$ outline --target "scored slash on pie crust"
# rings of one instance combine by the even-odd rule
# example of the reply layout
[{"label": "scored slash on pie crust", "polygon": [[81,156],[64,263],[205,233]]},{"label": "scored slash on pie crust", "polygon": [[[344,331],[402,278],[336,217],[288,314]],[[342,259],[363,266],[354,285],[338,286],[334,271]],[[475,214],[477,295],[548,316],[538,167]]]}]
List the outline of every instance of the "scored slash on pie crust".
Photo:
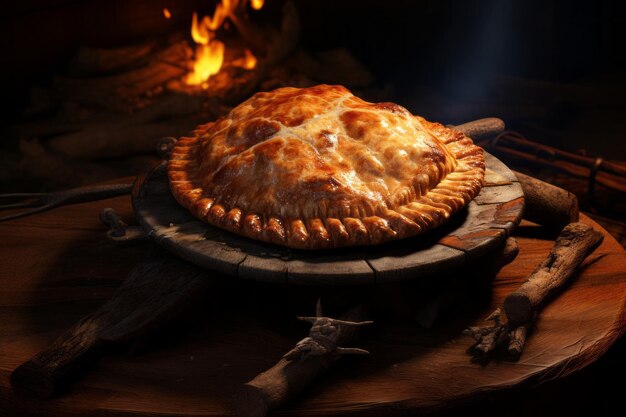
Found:
[{"label": "scored slash on pie crust", "polygon": [[168,165],[171,191],[178,202],[200,219],[213,225],[250,238],[295,248],[313,249],[376,244],[417,235],[442,224],[471,201],[480,191],[484,177],[485,165],[482,149],[461,133],[411,114],[401,106],[391,103],[369,103],[353,95],[343,86],[320,85],[308,88],[285,88],[255,94],[218,121],[199,126],[192,137],[181,138],[173,147]]}]

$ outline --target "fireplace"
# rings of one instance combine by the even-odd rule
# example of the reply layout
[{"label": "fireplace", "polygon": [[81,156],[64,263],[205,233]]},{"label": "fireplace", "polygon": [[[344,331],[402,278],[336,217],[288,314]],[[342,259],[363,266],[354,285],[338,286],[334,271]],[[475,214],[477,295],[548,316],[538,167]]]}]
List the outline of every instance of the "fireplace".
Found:
[{"label": "fireplace", "polygon": [[58,2],[31,1],[10,6],[0,39],[7,53],[2,56],[7,108],[2,115],[5,127],[2,142],[0,182],[7,191],[56,190],[135,174],[155,162],[154,144],[162,137],[186,135],[198,124],[217,118],[254,93],[284,86],[303,87],[321,83],[341,84],[370,101],[394,101],[429,119],[456,124],[487,116],[500,117],[511,128],[542,144],[587,157],[577,185],[549,170],[528,167],[526,162],[506,160],[519,169],[547,178],[576,193],[587,207],[610,217],[622,211],[624,190],[610,186],[621,181],[603,178],[605,166],[600,165],[598,186],[587,184],[597,158],[625,160],[624,147],[614,145],[621,139],[624,56],[622,6],[609,1],[597,2],[590,8],[578,3],[540,2],[508,2],[496,5],[488,1],[463,2],[364,1],[206,0],[106,2],[91,0]]}]

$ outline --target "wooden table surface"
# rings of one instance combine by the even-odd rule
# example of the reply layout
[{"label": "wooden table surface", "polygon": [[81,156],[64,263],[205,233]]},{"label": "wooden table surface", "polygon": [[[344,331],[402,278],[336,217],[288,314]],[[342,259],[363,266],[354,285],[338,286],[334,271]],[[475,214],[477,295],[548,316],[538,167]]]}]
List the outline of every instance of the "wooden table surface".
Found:
[{"label": "wooden table surface", "polygon": [[[15,396],[8,383],[11,371],[42,349],[83,316],[90,313],[112,296],[130,268],[154,247],[150,242],[123,247],[108,241],[97,214],[104,207],[114,207],[123,219],[133,218],[128,196],[108,200],[65,207],[23,219],[0,223],[0,251],[3,260],[0,270],[0,415],[101,416],[169,416],[180,415],[211,416],[228,414],[231,396],[240,385],[274,364],[309,328],[294,319],[288,298],[290,289],[236,285],[226,296],[209,292],[201,303],[192,306],[177,320],[148,340],[111,350],[111,354],[85,369],[83,376],[53,400],[34,400]],[[489,394],[504,396],[512,386],[527,390],[539,383],[563,377],[594,362],[621,336],[626,326],[626,252],[608,233],[601,247],[587,259],[578,280],[542,312],[520,361],[494,360],[483,366],[472,363],[465,351],[472,341],[459,335],[463,327],[476,324],[508,295],[548,253],[553,241],[537,226],[523,222],[516,232],[520,250],[518,258],[501,271],[491,287],[490,301],[467,305],[428,331],[407,323],[378,323],[370,334],[356,344],[371,351],[370,357],[346,358],[307,393],[273,415],[413,415],[415,411],[450,406]],[[312,313],[315,297],[311,297],[311,305],[303,305],[298,312]],[[603,229],[583,215],[582,221]]]}]

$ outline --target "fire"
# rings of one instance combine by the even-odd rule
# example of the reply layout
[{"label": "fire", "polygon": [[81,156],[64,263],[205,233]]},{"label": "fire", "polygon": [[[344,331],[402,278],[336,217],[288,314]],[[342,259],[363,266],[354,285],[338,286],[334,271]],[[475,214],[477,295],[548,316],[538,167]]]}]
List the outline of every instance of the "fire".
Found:
[{"label": "fire", "polygon": [[234,66],[241,67],[249,70],[255,68],[257,63],[257,58],[254,56],[250,50],[246,49],[244,57],[239,58],[235,60],[230,63]]},{"label": "fire", "polygon": [[[264,5],[264,0],[222,0],[217,6],[212,17],[204,16],[200,21],[196,12],[193,13],[191,29],[191,34],[192,38],[197,45],[196,48],[192,71],[185,80],[188,85],[201,85],[204,89],[208,88],[208,79],[219,72],[222,66],[224,59],[225,47],[224,43],[216,39],[215,35],[225,22],[228,16],[243,2],[249,1],[252,8],[259,11]],[[232,64],[248,69],[253,69],[257,63],[257,59],[250,50],[246,50],[243,58],[237,60]]]},{"label": "fire", "polygon": [[219,41],[215,40],[206,45],[198,45],[195,52],[195,60],[192,72],[188,76],[186,80],[188,85],[202,85],[203,88],[208,88],[208,84],[207,81],[210,76],[218,73],[223,63],[225,45]]},{"label": "fire", "polygon": [[250,50],[246,49],[245,51],[245,55],[244,59],[243,68],[248,69],[252,69],[256,66],[257,62],[257,58],[254,56]]},{"label": "fire", "polygon": [[170,19],[172,17],[171,13],[168,8],[163,8],[163,14],[166,19]]}]

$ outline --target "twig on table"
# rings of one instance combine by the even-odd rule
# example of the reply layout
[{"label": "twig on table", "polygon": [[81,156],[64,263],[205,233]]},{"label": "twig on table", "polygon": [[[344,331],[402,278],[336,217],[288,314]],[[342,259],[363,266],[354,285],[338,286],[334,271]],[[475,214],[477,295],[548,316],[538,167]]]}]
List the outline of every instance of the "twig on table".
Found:
[{"label": "twig on table", "polygon": [[471,327],[464,330],[463,334],[473,337],[476,343],[470,348],[470,352],[482,358],[500,348],[506,347],[506,351],[509,355],[518,356],[523,352],[528,332],[530,331],[538,313],[555,295],[563,290],[575,274],[585,258],[591,254],[603,241],[603,235],[584,223],[571,223],[562,230],[548,256],[518,289],[505,298],[504,305],[504,310],[508,319],[507,323],[501,323],[501,308],[496,309],[486,320],[493,320],[494,324],[490,326],[483,326]]}]

